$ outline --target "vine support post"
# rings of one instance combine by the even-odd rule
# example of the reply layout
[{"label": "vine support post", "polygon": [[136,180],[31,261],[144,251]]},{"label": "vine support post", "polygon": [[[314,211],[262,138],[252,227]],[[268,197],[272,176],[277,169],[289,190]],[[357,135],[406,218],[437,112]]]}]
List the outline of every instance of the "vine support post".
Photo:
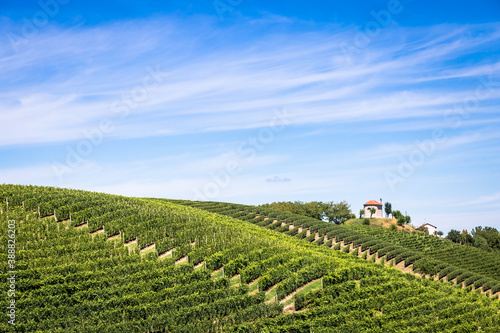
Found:
[{"label": "vine support post", "polygon": [[222,277],[224,277],[224,267],[222,267]]},{"label": "vine support post", "polygon": [[54,208],[54,216],[56,223],[57,221],[56,210]]},{"label": "vine support post", "polygon": [[321,279],[321,288],[323,291],[324,286],[323,277]]}]

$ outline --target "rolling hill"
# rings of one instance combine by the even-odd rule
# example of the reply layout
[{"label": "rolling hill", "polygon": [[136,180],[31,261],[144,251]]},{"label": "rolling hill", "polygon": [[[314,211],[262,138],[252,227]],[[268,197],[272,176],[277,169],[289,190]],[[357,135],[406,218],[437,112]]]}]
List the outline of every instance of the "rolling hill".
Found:
[{"label": "rolling hill", "polygon": [[[2,307],[0,331],[8,332],[288,332],[499,332],[500,326],[499,275],[496,256],[488,253],[461,252],[451,244],[419,234],[394,233],[384,228],[373,232],[363,226],[336,226],[301,216],[273,211],[256,211],[256,207],[221,203],[131,198],[83,191],[31,186],[0,185],[2,280]],[[423,275],[442,275],[441,279],[419,277],[380,263],[381,260],[408,267]],[[469,286],[465,289],[445,280],[458,273],[455,280]],[[477,261],[458,260],[475,256]]]}]

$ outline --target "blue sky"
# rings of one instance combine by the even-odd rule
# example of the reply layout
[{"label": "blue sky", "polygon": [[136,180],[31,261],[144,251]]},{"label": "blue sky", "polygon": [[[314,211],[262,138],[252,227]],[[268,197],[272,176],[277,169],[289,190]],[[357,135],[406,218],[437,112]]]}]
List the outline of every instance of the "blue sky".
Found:
[{"label": "blue sky", "polygon": [[329,1],[297,2],[240,0],[108,2],[54,0],[1,4],[0,32],[0,182],[68,187],[134,196],[211,200],[253,204],[286,200],[348,201],[356,214],[364,202],[380,198],[412,216],[413,224],[430,223],[445,231],[483,225],[500,228],[500,4],[497,0],[469,2],[463,1],[358,1],[353,5]]}]

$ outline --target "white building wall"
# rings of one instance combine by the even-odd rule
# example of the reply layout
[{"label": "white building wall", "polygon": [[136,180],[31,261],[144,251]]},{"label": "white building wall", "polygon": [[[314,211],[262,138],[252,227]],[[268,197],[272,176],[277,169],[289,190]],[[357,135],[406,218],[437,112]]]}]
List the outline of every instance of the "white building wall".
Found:
[{"label": "white building wall", "polygon": [[428,229],[428,233],[431,235],[435,235],[436,233],[436,228],[432,226],[428,225],[426,225],[427,229]]},{"label": "white building wall", "polygon": [[[369,219],[371,215],[374,219],[375,218],[383,218],[383,213],[382,206],[372,205],[368,205],[364,207],[364,217]],[[376,211],[372,216],[370,212],[370,208],[375,208],[376,210]]]}]

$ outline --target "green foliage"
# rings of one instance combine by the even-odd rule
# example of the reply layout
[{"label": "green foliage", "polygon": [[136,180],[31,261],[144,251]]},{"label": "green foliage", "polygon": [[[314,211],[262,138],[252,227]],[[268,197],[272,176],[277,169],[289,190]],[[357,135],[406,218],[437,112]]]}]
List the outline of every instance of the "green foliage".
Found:
[{"label": "green foliage", "polygon": [[451,229],[446,237],[448,239],[455,243],[459,243],[460,241],[460,235],[461,235],[459,231],[457,230]]},{"label": "green foliage", "polygon": [[382,265],[386,264],[385,263],[385,257],[381,257],[383,258],[380,258],[380,262],[378,262]]},{"label": "green foliage", "polygon": [[390,217],[389,216],[392,212],[392,204],[389,202],[385,202],[384,206],[385,214],[386,212],[386,217]]},{"label": "green foliage", "polygon": [[294,201],[296,202],[274,202],[270,204],[265,204],[259,207],[259,209],[270,209],[282,211],[310,217],[317,219],[319,219],[323,213],[334,223],[339,224],[352,217],[350,206],[345,200],[337,203],[333,202],[320,202],[316,201],[310,202]]},{"label": "green foliage", "polygon": [[474,228],[471,232],[472,238],[472,245],[478,248],[485,250],[489,250],[500,251],[500,235],[499,231],[495,228],[489,227],[483,227],[479,226]]},{"label": "green foliage", "polygon": [[362,223],[364,224],[362,225],[370,225],[370,220],[368,218],[364,218]]},{"label": "green foliage", "polygon": [[[18,320],[15,327],[8,326],[6,312],[0,313],[0,331],[5,332],[69,331],[82,332],[239,332],[410,332],[475,331],[480,325],[483,332],[498,332],[500,327],[499,303],[477,293],[469,293],[446,284],[416,278],[304,241],[305,233],[299,238],[286,235],[290,226],[273,225],[273,230],[264,228],[273,224],[273,219],[284,220],[323,236],[350,243],[411,261],[418,257],[452,260],[465,269],[456,276],[475,271],[464,280],[470,287],[480,285],[494,293],[500,289],[500,284],[492,277],[489,281],[474,272],[481,269],[493,277],[497,266],[493,254],[471,247],[464,247],[426,235],[405,233],[393,233],[384,229],[335,225],[285,212],[257,211],[255,207],[214,202],[170,201],[159,199],[135,199],[89,192],[30,186],[0,185],[1,208],[0,243],[5,257],[7,242],[7,219],[17,219],[16,242],[16,303]],[[296,310],[308,308],[305,312],[284,315],[282,303],[266,303],[263,289],[275,286],[280,300],[307,283],[323,276],[324,288],[296,294]],[[153,244],[156,249],[145,255],[138,250]],[[231,283],[230,278],[240,273],[242,285]],[[256,284],[260,283],[260,293],[248,293]],[[175,260],[187,257],[190,263],[175,264]],[[194,265],[205,261],[208,266],[194,269]],[[173,249],[172,257],[157,257]],[[89,234],[104,227],[106,233]],[[90,228],[73,228],[87,222]],[[122,236],[111,241],[106,238],[117,234]],[[225,274],[211,274],[223,267]],[[123,245],[132,239],[138,244]],[[51,216],[56,210],[58,222]],[[63,222],[71,214],[72,221]],[[425,267],[424,261],[414,265]],[[5,298],[0,304],[6,309]]]},{"label": "green foliage", "polygon": [[398,219],[403,216],[405,216],[398,210],[393,210],[392,213],[393,218]]}]

